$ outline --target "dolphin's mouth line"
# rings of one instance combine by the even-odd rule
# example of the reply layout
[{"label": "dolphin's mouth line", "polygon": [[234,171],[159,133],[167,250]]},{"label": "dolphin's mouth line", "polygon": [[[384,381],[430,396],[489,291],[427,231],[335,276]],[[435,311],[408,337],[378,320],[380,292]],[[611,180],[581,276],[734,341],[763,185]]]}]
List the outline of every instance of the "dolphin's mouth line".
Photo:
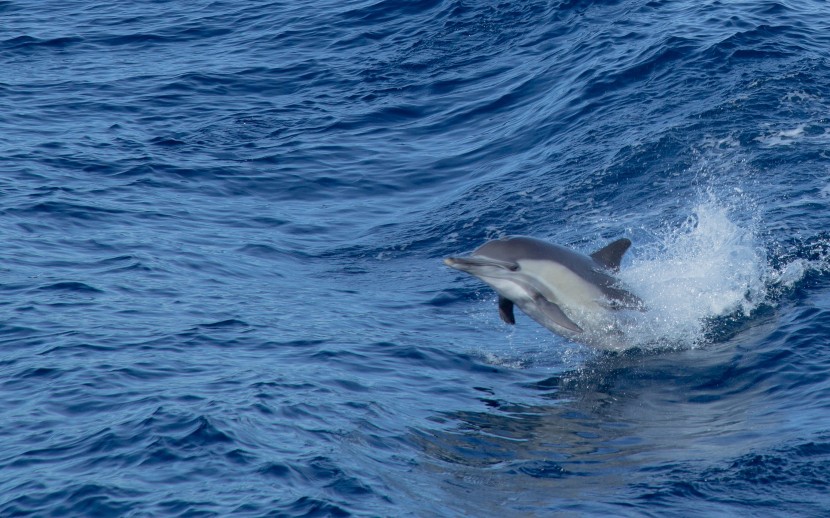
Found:
[{"label": "dolphin's mouth line", "polygon": [[505,261],[482,257],[472,256],[466,257],[448,257],[444,259],[444,264],[450,267],[458,269],[466,269],[470,268],[492,266],[506,269],[510,271],[516,271],[519,269],[519,265],[513,262]]}]

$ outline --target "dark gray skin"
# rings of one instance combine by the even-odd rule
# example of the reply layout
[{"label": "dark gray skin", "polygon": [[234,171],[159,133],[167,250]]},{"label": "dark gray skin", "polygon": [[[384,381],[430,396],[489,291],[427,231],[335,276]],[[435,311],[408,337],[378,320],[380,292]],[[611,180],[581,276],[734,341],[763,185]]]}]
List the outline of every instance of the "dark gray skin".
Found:
[{"label": "dark gray skin", "polygon": [[[451,257],[444,260],[447,265],[475,276],[490,284],[499,294],[499,312],[502,319],[509,324],[514,324],[513,307],[514,303],[530,316],[549,329],[561,334],[580,333],[584,330],[572,319],[561,304],[568,300],[557,300],[552,294],[552,288],[558,286],[563,289],[578,289],[572,302],[579,300],[580,294],[598,293],[590,299],[608,310],[627,309],[643,309],[643,303],[638,297],[620,287],[620,282],[611,274],[618,271],[622,257],[632,243],[627,239],[620,239],[590,255],[585,255],[564,247],[529,237],[519,236],[494,240],[484,244],[467,257]],[[580,283],[568,279],[580,278]],[[551,272],[562,272],[551,277]],[[569,294],[560,290],[560,295]]]}]

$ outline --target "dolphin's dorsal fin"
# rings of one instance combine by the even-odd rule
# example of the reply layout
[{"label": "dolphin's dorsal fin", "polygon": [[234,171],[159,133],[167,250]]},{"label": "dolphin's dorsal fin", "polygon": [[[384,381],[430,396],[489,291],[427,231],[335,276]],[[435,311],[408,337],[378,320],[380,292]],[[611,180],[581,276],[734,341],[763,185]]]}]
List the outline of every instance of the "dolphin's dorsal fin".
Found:
[{"label": "dolphin's dorsal fin", "polygon": [[601,249],[595,252],[590,255],[594,260],[605,268],[615,272],[619,270],[621,261],[624,254],[631,245],[631,241],[626,238],[622,238],[613,242]]},{"label": "dolphin's dorsal fin", "polygon": [[499,314],[502,320],[506,323],[511,325],[515,324],[515,319],[513,311],[513,307],[514,305],[512,301],[502,296],[499,296],[498,301]]}]

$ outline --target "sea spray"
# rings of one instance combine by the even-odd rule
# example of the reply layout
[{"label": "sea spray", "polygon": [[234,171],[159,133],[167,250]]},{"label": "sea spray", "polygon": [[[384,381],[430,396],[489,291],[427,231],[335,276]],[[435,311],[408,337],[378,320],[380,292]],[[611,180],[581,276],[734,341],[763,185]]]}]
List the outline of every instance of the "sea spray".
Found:
[{"label": "sea spray", "polygon": [[708,326],[712,319],[733,314],[747,316],[765,300],[766,292],[767,259],[763,249],[758,245],[753,228],[744,227],[735,222],[729,206],[710,198],[697,205],[687,219],[676,228],[668,228],[655,238],[654,242],[637,247],[631,264],[620,273],[620,279],[645,301],[647,308],[643,313],[625,315],[623,327],[628,347],[690,347],[701,343],[705,338]]}]

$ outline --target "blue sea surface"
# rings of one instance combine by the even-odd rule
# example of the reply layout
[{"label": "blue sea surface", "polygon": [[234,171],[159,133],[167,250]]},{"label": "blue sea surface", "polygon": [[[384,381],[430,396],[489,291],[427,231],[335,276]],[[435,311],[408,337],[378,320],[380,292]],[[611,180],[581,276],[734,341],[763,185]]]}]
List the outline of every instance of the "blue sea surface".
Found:
[{"label": "blue sea surface", "polygon": [[[86,517],[491,516],[828,516],[830,504],[830,7],[826,1],[548,0],[183,1],[111,2],[4,0],[0,10],[0,516]],[[479,280],[443,266],[442,258],[470,251],[490,239],[515,233],[534,236],[589,253],[622,236],[633,240],[619,277],[648,307],[626,324],[621,350],[603,351],[557,336],[519,312],[515,327],[500,322],[494,292]]]}]

